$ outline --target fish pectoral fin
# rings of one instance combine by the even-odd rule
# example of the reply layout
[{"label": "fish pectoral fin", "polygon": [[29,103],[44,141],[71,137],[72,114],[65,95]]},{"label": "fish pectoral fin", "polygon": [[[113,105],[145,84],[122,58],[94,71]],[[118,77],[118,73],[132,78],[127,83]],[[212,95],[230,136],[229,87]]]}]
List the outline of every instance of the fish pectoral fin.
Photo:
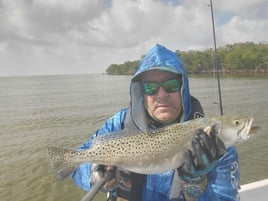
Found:
[{"label": "fish pectoral fin", "polygon": [[76,169],[76,165],[70,161],[66,160],[69,150],[59,149],[60,148],[49,147],[48,150],[48,154],[50,158],[50,162],[52,169],[55,174],[57,179],[59,180],[63,180],[67,177]]}]

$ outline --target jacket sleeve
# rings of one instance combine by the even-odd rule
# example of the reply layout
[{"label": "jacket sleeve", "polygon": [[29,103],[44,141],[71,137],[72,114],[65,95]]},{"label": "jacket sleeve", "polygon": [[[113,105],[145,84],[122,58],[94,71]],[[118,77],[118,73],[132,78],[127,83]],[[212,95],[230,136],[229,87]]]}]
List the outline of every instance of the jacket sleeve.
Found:
[{"label": "jacket sleeve", "polygon": [[[124,122],[127,111],[127,109],[122,109],[122,110],[114,115],[105,122],[102,127],[97,130],[95,134],[94,134],[90,137],[88,141],[86,141],[83,145],[78,148],[78,150],[84,150],[89,148],[91,144],[93,139],[97,136],[120,130],[124,128]],[[85,190],[85,191],[89,191],[91,186],[90,185],[90,174],[91,164],[89,163],[84,163],[79,166],[76,169],[71,175],[74,182],[77,186]]]},{"label": "jacket sleeve", "polygon": [[203,195],[197,200],[199,201],[238,201],[239,199],[239,192],[238,194],[240,177],[239,171],[238,156],[236,149],[234,147],[230,147],[229,149],[228,147],[226,154],[222,157],[221,157],[213,171],[208,174],[208,185],[207,189]]}]

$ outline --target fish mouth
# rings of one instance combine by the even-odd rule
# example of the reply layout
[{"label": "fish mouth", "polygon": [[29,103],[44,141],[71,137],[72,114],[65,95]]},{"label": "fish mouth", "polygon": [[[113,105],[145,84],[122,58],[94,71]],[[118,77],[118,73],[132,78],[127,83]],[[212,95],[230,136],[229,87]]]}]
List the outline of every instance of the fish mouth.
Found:
[{"label": "fish mouth", "polygon": [[253,118],[249,118],[245,123],[243,127],[242,128],[238,130],[238,136],[242,137],[241,138],[241,139],[246,140],[250,137],[251,131],[250,133],[252,125],[254,119]]}]

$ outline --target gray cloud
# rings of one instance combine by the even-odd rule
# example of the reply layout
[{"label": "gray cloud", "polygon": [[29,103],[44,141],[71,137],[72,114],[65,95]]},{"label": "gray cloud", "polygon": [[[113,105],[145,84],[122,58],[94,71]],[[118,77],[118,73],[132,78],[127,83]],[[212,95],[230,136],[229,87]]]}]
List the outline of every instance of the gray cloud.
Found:
[{"label": "gray cloud", "polygon": [[[112,63],[122,63],[128,60],[138,60],[154,43],[160,43],[174,50],[204,49],[213,47],[211,16],[208,0],[192,0],[186,1],[168,0],[52,0],[0,0],[0,76],[10,75],[92,73],[101,73]],[[218,45],[229,43],[250,41],[257,42],[266,41],[268,29],[267,0],[252,1],[248,0],[227,1],[215,1],[213,5],[216,13],[216,28]]]}]

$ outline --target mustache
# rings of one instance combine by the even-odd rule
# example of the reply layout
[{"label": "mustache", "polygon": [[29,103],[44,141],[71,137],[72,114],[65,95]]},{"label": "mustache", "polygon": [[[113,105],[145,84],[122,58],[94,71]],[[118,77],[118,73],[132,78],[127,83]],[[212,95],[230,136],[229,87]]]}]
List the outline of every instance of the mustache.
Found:
[{"label": "mustache", "polygon": [[[164,100],[158,100],[160,101],[155,101],[152,106],[156,108],[157,107],[165,105],[166,106],[174,106],[174,102],[173,104],[172,101]],[[178,106],[178,107],[182,107],[182,103],[181,102]]]},{"label": "mustache", "polygon": [[167,105],[171,105],[169,101],[157,101],[153,103],[153,106],[157,107],[158,106]]}]

